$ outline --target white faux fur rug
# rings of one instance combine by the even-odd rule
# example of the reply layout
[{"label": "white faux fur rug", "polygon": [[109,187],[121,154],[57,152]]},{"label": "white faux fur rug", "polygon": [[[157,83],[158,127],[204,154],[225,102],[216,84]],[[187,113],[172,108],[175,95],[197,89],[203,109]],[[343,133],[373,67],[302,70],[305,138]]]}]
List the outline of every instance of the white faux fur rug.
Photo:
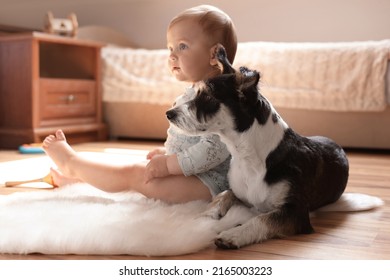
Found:
[{"label": "white faux fur rug", "polygon": [[[201,215],[208,203],[200,201],[177,205],[169,205],[162,202],[146,198],[139,194],[130,192],[111,194],[103,192],[86,184],[82,183],[47,191],[25,192],[14,193],[9,195],[0,195],[0,253],[26,254],[31,253],[56,254],[121,254],[155,256],[162,256],[187,254],[209,247],[212,243],[218,232],[231,227],[248,219],[252,214],[245,208],[236,208],[221,220],[215,220]],[[43,163],[41,158],[29,162],[29,164],[39,161]]]},{"label": "white faux fur rug", "polygon": [[195,252],[205,248],[212,244],[213,240],[219,231],[234,226],[230,221],[247,220],[251,214],[245,208],[237,208],[221,220],[216,220],[200,215],[208,203],[199,201],[177,205],[169,205],[162,202],[146,198],[136,193],[126,193],[108,194],[86,184],[77,184],[51,191],[25,192],[0,196],[0,253],[8,253],[25,254],[37,252],[47,254],[122,254],[156,256],[185,254]]}]

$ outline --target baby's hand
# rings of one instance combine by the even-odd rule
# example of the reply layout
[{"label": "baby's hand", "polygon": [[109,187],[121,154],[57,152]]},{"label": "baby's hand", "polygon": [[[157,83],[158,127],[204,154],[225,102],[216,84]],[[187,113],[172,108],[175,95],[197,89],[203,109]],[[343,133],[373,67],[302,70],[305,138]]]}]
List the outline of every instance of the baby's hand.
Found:
[{"label": "baby's hand", "polygon": [[151,179],[159,177],[164,177],[170,175],[167,165],[167,157],[169,156],[159,154],[155,154],[150,160],[146,167],[145,174],[145,182],[148,183]]},{"label": "baby's hand", "polygon": [[148,160],[152,159],[154,156],[159,155],[164,155],[166,152],[165,148],[157,148],[153,150],[148,153],[146,157]]}]

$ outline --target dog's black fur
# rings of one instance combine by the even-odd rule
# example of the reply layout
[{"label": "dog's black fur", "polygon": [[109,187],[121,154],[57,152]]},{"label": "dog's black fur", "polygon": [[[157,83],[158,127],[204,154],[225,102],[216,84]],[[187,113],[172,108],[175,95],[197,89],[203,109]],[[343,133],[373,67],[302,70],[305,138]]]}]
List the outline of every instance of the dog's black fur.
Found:
[{"label": "dog's black fur", "polygon": [[[177,106],[167,112],[167,117],[171,123],[189,134],[217,133],[226,144],[233,157],[229,178],[234,196],[228,191],[217,196],[210,209],[213,216],[217,218],[225,215],[230,206],[240,201],[258,210],[258,215],[246,224],[221,233],[216,241],[217,245],[224,248],[234,248],[271,238],[301,233],[311,233],[313,229],[310,223],[309,212],[338,200],[344,191],[348,180],[349,165],[346,155],[341,147],[326,137],[302,137],[287,126],[266,98],[259,93],[258,86],[260,76],[258,72],[242,66],[238,72],[229,64],[224,48],[220,47],[217,55],[224,74],[205,81],[203,86],[199,89],[195,98],[187,102],[188,111],[184,112],[183,106]],[[260,162],[259,166],[248,166],[257,170],[249,181],[259,179],[258,192],[270,193],[264,200],[254,201],[249,192],[243,192],[242,188],[254,188],[244,180],[236,180],[233,168],[249,176],[247,161],[249,157],[251,162]],[[252,133],[244,136],[253,126],[259,126],[257,135]],[[229,119],[225,117],[218,118],[224,108],[231,121],[229,127]],[[276,191],[276,186],[287,189],[285,193]],[[253,146],[254,140],[244,137],[256,137],[257,145]],[[252,154],[242,154],[247,149],[252,150]],[[247,145],[245,149],[240,150],[239,145]],[[278,138],[273,133],[275,129],[277,135],[282,135]],[[241,143],[243,139],[247,139],[247,143]],[[195,117],[188,116],[192,111]],[[262,128],[267,128],[266,132],[262,132]],[[260,155],[263,149],[266,155]]]}]

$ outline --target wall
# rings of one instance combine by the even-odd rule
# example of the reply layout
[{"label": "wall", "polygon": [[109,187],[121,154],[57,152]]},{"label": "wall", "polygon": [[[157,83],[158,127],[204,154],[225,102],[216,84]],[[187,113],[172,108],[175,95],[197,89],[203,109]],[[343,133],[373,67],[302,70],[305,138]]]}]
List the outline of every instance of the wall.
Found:
[{"label": "wall", "polygon": [[126,34],[132,42],[140,46],[150,48],[164,48],[166,27],[170,19],[177,13],[186,8],[203,3],[215,5],[226,11],[235,21],[240,41],[251,41],[255,40],[272,41],[335,41],[376,40],[390,38],[390,0],[243,0],[237,1],[215,0],[211,1],[183,0],[42,0],[0,0],[0,24],[21,26],[33,28],[42,28],[44,15],[50,9],[56,17],[65,17],[69,12],[76,12],[80,25],[97,25],[108,26]]}]

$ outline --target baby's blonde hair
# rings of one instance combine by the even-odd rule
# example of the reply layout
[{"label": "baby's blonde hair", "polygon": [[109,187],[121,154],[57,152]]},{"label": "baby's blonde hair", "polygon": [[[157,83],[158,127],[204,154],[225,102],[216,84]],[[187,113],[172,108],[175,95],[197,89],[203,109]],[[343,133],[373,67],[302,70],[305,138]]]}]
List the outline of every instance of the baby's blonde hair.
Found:
[{"label": "baby's blonde hair", "polygon": [[223,45],[226,50],[227,56],[230,63],[233,63],[235,56],[237,48],[237,39],[235,27],[232,20],[226,13],[219,9],[213,6],[207,5],[201,5],[185,10],[172,19],[168,27],[168,30],[174,25],[179,22],[186,19],[192,19],[199,23],[205,33],[215,44],[219,43]]}]

